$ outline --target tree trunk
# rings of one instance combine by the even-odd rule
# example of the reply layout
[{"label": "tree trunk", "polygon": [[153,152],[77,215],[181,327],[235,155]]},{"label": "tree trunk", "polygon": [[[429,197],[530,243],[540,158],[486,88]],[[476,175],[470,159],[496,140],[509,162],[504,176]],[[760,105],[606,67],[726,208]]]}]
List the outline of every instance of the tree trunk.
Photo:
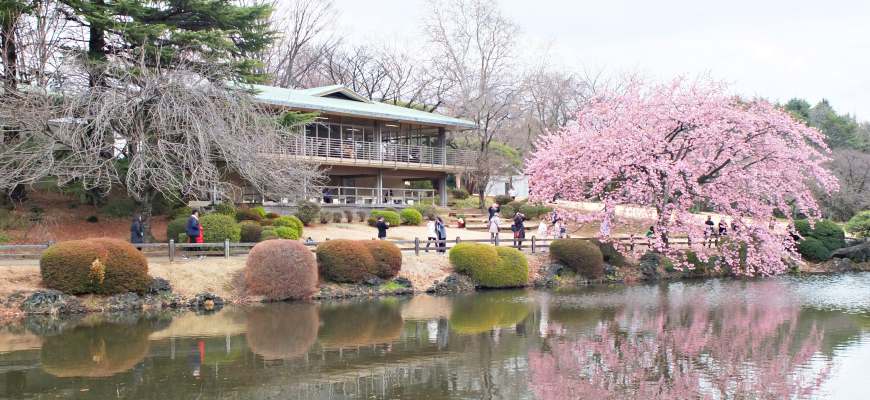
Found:
[{"label": "tree trunk", "polygon": [[17,52],[15,32],[16,21],[20,15],[14,6],[4,10],[0,10],[0,41],[0,58],[1,56],[4,69],[3,82],[7,91],[14,91],[17,87]]},{"label": "tree trunk", "polygon": [[[106,61],[105,38],[105,32],[104,27],[93,20],[89,21],[88,53],[87,58],[92,67],[97,64],[101,64]],[[92,68],[89,72],[89,83],[90,87],[102,86],[104,82],[102,76],[102,68]],[[98,7],[102,7],[105,4],[103,0],[94,0],[93,4]]]},{"label": "tree trunk", "polygon": [[140,215],[142,219],[142,223],[144,234],[143,242],[147,243],[154,242],[154,237],[152,231],[152,226],[151,221],[153,214],[153,203],[157,193],[153,191],[149,191],[140,203],[141,210],[140,211]]}]

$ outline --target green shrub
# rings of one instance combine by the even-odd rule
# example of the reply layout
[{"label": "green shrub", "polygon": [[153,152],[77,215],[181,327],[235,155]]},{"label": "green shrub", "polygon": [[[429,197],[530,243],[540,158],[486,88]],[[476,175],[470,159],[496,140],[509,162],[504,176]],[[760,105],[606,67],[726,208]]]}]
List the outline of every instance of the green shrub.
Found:
[{"label": "green shrub", "polygon": [[401,223],[407,225],[412,225],[416,226],[422,223],[423,217],[421,213],[417,210],[412,208],[405,208],[400,213]]},{"label": "green shrub", "polygon": [[174,219],[170,221],[167,225],[167,241],[173,239],[178,240],[179,234],[185,233],[187,224],[188,216],[182,216]]},{"label": "green shrub", "polygon": [[362,241],[374,259],[375,265],[374,270],[369,272],[383,279],[392,279],[400,272],[402,264],[402,256],[401,251],[397,245],[393,243],[381,240],[368,240]]},{"label": "green shrub", "polygon": [[603,276],[603,257],[602,253],[597,246],[589,241],[582,239],[559,239],[552,242],[550,246],[550,254],[553,259],[565,265],[574,271],[589,279],[596,279]]},{"label": "green shrub", "polygon": [[505,195],[499,195],[495,196],[494,201],[501,206],[505,205],[509,203],[514,200],[509,196]]},{"label": "green shrub", "polygon": [[495,247],[479,243],[459,243],[450,249],[449,254],[449,260],[455,271],[466,275],[473,276],[473,271],[493,268],[499,262],[499,256]]},{"label": "green shrub", "polygon": [[527,218],[532,219],[537,219],[551,212],[552,212],[552,208],[541,204],[530,203],[523,201],[518,210],[523,213]]},{"label": "green shrub", "polygon": [[798,243],[798,251],[805,259],[812,261],[825,261],[831,257],[831,251],[826,247],[822,241],[813,237],[806,237]]},{"label": "green shrub", "polygon": [[214,206],[214,212],[220,214],[232,216],[236,216],[236,208],[232,203],[228,202],[222,202]]},{"label": "green shrub", "polygon": [[119,198],[109,198],[105,205],[100,208],[100,212],[111,217],[119,218],[132,216],[137,207],[136,201],[130,198],[121,197]]},{"label": "green shrub", "polygon": [[251,243],[260,242],[263,229],[262,226],[253,221],[243,221],[240,225],[240,237],[241,242],[246,243]]},{"label": "green shrub", "polygon": [[499,247],[475,243],[460,243],[451,249],[449,255],[451,264],[456,272],[470,276],[478,286],[489,288],[519,287],[528,284],[528,263],[525,256],[519,251],[513,248]]},{"label": "green shrub", "polygon": [[341,223],[343,215],[342,212],[338,211],[334,211],[331,215],[332,217],[332,221],[336,223]]},{"label": "green shrub", "polygon": [[301,236],[300,232],[296,227],[292,226],[282,226],[280,227],[275,227],[274,232],[277,236],[279,238],[283,239],[298,240]]},{"label": "green shrub", "polygon": [[264,241],[268,240],[279,239],[279,238],[274,228],[270,227],[262,230],[260,237],[260,241]]},{"label": "green shrub", "polygon": [[808,220],[795,220],[795,227],[803,238],[813,238],[817,239],[831,252],[840,248],[845,247],[845,233],[842,227],[831,221],[822,219],[816,221],[815,226],[811,227]]},{"label": "green shrub", "polygon": [[846,230],[851,233],[858,237],[870,237],[870,210],[860,212],[851,218],[846,225]]},{"label": "green shrub", "polygon": [[320,207],[318,204],[308,201],[300,201],[297,205],[296,213],[295,214],[298,218],[306,226],[310,225],[313,221],[317,220],[318,215],[320,212]]},{"label": "green shrub", "polygon": [[375,260],[365,244],[359,241],[339,239],[323,242],[317,246],[316,255],[320,276],[331,281],[338,282],[361,283],[375,268]]},{"label": "green shrub", "polygon": [[192,213],[192,208],[187,206],[182,206],[172,210],[171,215],[172,219],[180,218],[184,218],[189,217]]},{"label": "green shrub", "polygon": [[57,243],[46,250],[40,260],[40,271],[43,283],[47,287],[71,294],[113,294],[129,292],[144,293],[151,281],[147,273],[147,261],[140,251],[128,243],[120,240],[102,238],[98,239],[76,240]]},{"label": "green shrub", "polygon": [[0,231],[0,243],[7,243],[11,241],[11,239],[9,235],[7,233]]},{"label": "green shrub", "polygon": [[227,238],[231,242],[239,242],[241,238],[241,228],[237,222],[231,217],[223,214],[208,214],[201,217],[200,221],[203,231],[203,239],[205,243],[223,243]]},{"label": "green shrub", "polygon": [[456,199],[461,200],[467,199],[470,195],[470,194],[467,190],[463,189],[455,189],[455,188],[451,190],[452,197]]},{"label": "green shrub", "polygon": [[276,213],[272,212],[270,212],[266,214],[265,218],[268,219],[275,219],[280,217],[280,215]]},{"label": "green shrub", "polygon": [[263,219],[258,212],[253,209],[249,208],[241,208],[236,211],[235,217],[236,221],[241,222],[246,220],[259,222]]},{"label": "green shrub", "polygon": [[282,216],[273,220],[272,225],[278,227],[293,227],[297,229],[301,235],[303,228],[303,224],[301,220],[295,216]]},{"label": "green shrub", "polygon": [[257,206],[250,208],[259,215],[261,219],[266,218],[267,213],[264,208],[263,206]]},{"label": "green shrub", "polygon": [[371,226],[375,226],[378,217],[384,217],[385,221],[392,227],[399,226],[401,223],[401,217],[399,213],[395,211],[383,210],[373,210],[368,219],[368,224]]},{"label": "green shrub", "polygon": [[521,201],[512,201],[508,203],[500,206],[499,211],[500,215],[504,218],[511,219],[515,216],[516,212],[520,210],[520,208],[524,203]]},{"label": "green shrub", "polygon": [[409,208],[411,208],[418,211],[425,219],[438,217],[438,212],[437,208],[433,205],[429,204],[416,203]]},{"label": "green shrub", "polygon": [[625,258],[623,254],[617,249],[615,247],[612,243],[608,242],[602,242],[597,239],[592,239],[591,242],[597,246],[601,252],[605,263],[615,266],[625,266]]},{"label": "green shrub", "polygon": [[317,292],[318,276],[316,261],[310,250],[300,242],[289,240],[270,240],[256,245],[252,249],[247,259],[244,274],[245,278],[246,290],[252,294],[264,296],[266,299],[276,301],[288,299],[307,299]]}]

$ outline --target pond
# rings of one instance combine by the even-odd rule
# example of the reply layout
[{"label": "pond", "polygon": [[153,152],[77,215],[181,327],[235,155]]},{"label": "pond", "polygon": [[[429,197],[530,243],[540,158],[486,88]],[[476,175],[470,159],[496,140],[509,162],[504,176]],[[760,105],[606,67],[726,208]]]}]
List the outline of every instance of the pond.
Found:
[{"label": "pond", "polygon": [[453,297],[417,297],[317,304],[281,304],[228,308],[208,314],[185,312],[146,315],[96,315],[64,319],[34,318],[0,329],[0,398],[23,399],[386,399],[756,398],[870,398],[867,372],[870,368],[870,273],[747,281],[715,280],[640,286],[591,287],[567,291],[493,291]]}]

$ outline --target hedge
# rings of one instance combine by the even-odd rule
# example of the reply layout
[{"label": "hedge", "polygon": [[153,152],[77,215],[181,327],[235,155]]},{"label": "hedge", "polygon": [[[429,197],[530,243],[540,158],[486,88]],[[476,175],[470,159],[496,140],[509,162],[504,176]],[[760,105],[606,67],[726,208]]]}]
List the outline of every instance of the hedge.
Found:
[{"label": "hedge", "polygon": [[855,235],[859,237],[870,237],[870,210],[862,211],[857,214],[850,219],[846,225],[846,230]]},{"label": "hedge", "polygon": [[260,241],[263,229],[263,227],[254,221],[243,221],[240,225],[240,234],[241,242],[246,243],[255,243]]},{"label": "hedge", "polygon": [[368,219],[368,224],[371,226],[375,226],[378,217],[384,217],[385,221],[392,227],[399,226],[401,223],[401,217],[399,213],[395,211],[385,210],[373,210]]},{"label": "hedge", "polygon": [[798,242],[798,251],[805,259],[812,261],[825,261],[831,257],[831,252],[822,241],[813,237],[808,237]]},{"label": "hedge", "polygon": [[404,208],[400,213],[401,223],[407,225],[412,225],[416,226],[422,223],[423,218],[422,214],[418,210],[411,208]]},{"label": "hedge", "polygon": [[43,282],[46,287],[59,290],[69,294],[113,294],[129,292],[145,293],[151,281],[148,272],[147,260],[137,249],[127,242],[115,239],[100,238],[98,239],[76,240],[57,243],[46,250],[40,260],[40,270]]},{"label": "hedge", "polygon": [[231,203],[227,202],[222,202],[214,206],[214,212],[220,214],[231,216],[236,216],[236,210],[235,206]]},{"label": "hedge", "polygon": [[178,241],[179,235],[186,232],[186,227],[189,216],[184,216],[173,219],[167,225],[167,242],[171,239]]},{"label": "hedge", "polygon": [[497,247],[484,244],[472,243],[460,243],[450,250],[449,257],[451,264],[456,272],[470,276],[478,286],[488,288],[520,287],[528,284],[528,263],[525,256],[518,250],[506,247]]},{"label": "hedge", "polygon": [[275,231],[275,228],[270,227],[268,228],[264,228],[260,236],[260,241],[264,241],[268,240],[279,239],[279,237]]},{"label": "hedge", "polygon": [[819,240],[826,247],[828,251],[833,251],[846,246],[845,233],[842,227],[831,221],[822,219],[817,221],[812,228],[808,220],[795,220],[795,227],[803,238],[814,238]]},{"label": "hedge", "polygon": [[307,226],[309,225],[317,219],[320,212],[320,207],[318,204],[308,201],[300,201],[297,205],[297,209],[295,214],[302,223]]},{"label": "hedge", "polygon": [[565,265],[574,271],[589,279],[596,279],[602,277],[604,273],[603,268],[603,254],[595,244],[587,240],[581,239],[559,239],[553,241],[550,246],[551,257],[555,260]]},{"label": "hedge", "polygon": [[263,296],[269,300],[276,301],[288,299],[296,300],[309,298],[317,292],[318,277],[317,264],[310,250],[300,242],[293,240],[270,240],[258,244],[252,248],[247,259],[244,273],[246,286],[246,290],[251,294]]},{"label": "hedge", "polygon": [[220,214],[208,214],[200,217],[200,221],[203,231],[203,241],[206,243],[223,243],[227,238],[231,242],[239,242],[241,238],[241,227],[232,217]]},{"label": "hedge", "polygon": [[300,236],[302,235],[304,223],[296,216],[282,216],[277,218],[272,221],[272,225],[278,227],[293,227],[298,231]]},{"label": "hedge", "polygon": [[250,209],[245,208],[243,209],[238,209],[235,214],[236,221],[241,222],[247,220],[260,222],[263,219],[257,211]]},{"label": "hedge", "polygon": [[325,241],[317,246],[316,255],[320,276],[331,281],[338,282],[361,283],[375,268],[375,259],[362,242],[342,239]]},{"label": "hedge", "polygon": [[295,227],[291,226],[283,226],[279,227],[275,227],[273,231],[277,237],[282,239],[297,240],[301,237],[301,233]]},{"label": "hedge", "polygon": [[396,244],[380,240],[367,240],[363,242],[374,259],[375,265],[371,273],[383,279],[391,279],[398,275],[402,266],[402,256],[401,251]]}]

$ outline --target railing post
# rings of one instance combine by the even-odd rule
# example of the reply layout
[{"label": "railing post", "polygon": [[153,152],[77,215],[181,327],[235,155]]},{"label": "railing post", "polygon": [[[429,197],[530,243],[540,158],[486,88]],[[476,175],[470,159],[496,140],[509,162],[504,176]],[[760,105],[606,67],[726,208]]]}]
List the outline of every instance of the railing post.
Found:
[{"label": "railing post", "polygon": [[495,246],[499,246],[499,240],[500,232],[497,232],[495,236],[495,240],[494,242]]},{"label": "railing post", "polygon": [[461,241],[460,237],[458,235],[455,239],[455,244],[457,244],[458,245]]},{"label": "railing post", "polygon": [[535,254],[536,250],[536,237],[533,235],[531,238],[531,253],[534,254]]},{"label": "railing post", "polygon": [[174,239],[170,239],[169,242],[169,254],[168,254],[170,263],[171,262],[173,262],[175,257],[176,248]]},{"label": "railing post", "polygon": [[420,248],[420,242],[419,237],[415,237],[414,242],[414,247],[415,255],[418,256],[419,256]]},{"label": "railing post", "polygon": [[225,239],[224,244],[224,256],[225,258],[229,258],[230,256],[230,243],[229,239]]}]

